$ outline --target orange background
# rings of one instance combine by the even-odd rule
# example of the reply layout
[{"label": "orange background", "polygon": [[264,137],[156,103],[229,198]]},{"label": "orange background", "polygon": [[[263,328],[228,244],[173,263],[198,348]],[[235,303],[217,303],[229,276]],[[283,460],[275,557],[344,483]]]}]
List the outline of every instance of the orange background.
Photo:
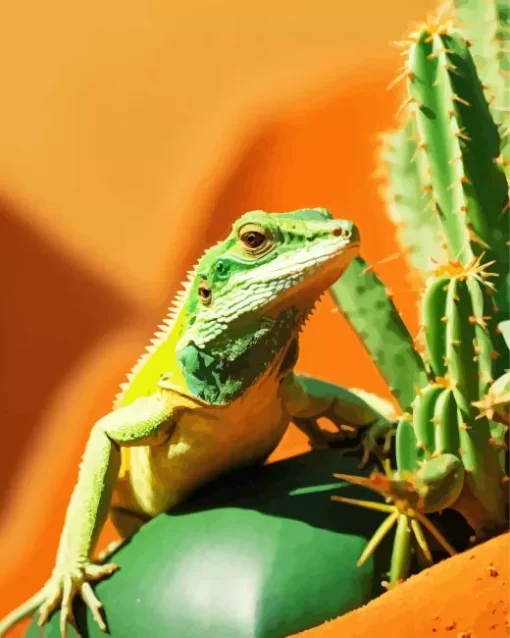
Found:
[{"label": "orange background", "polygon": [[[434,5],[430,0],[342,3],[337,0],[233,2],[164,2],[160,0],[71,3],[60,0],[21,0],[3,5],[0,18],[0,248],[2,288],[0,384],[2,431],[0,450],[0,616],[35,590],[50,573],[67,502],[76,476],[79,459],[91,425],[109,406],[117,387],[159,321],[184,273],[205,246],[222,237],[237,214],[256,207],[276,212],[309,206],[326,206],[338,216],[354,219],[361,229],[364,257],[374,264],[399,251],[374,179],[377,134],[391,127],[402,94],[385,90],[402,65],[398,50],[388,43],[404,36],[413,20],[421,20]],[[327,379],[385,394],[385,385],[349,327],[326,298],[304,335],[299,368]],[[391,288],[411,330],[417,330],[415,304],[403,256],[378,266],[377,270]],[[284,455],[305,443],[298,433],[290,431],[277,454]]]}]

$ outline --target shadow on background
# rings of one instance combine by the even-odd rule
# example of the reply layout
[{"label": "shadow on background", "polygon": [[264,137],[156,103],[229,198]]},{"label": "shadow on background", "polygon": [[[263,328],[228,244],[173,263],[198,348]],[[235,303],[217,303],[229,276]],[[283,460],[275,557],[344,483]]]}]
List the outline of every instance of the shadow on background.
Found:
[{"label": "shadow on background", "polygon": [[132,309],[130,304],[104,282],[97,280],[79,264],[58,253],[52,244],[27,223],[7,198],[1,197],[0,202],[0,252],[4,266],[0,271],[0,288],[2,292],[0,374],[2,393],[2,444],[0,448],[0,466],[2,470],[2,489],[0,493],[0,509],[6,499],[11,482],[36,429],[48,400],[80,356],[88,350],[111,329],[127,317]]}]

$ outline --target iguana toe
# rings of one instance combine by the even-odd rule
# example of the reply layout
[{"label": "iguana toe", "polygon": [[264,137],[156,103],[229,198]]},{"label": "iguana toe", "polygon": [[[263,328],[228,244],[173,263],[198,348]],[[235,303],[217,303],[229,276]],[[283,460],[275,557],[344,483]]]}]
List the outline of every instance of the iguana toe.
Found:
[{"label": "iguana toe", "polygon": [[61,607],[60,626],[61,638],[67,638],[67,626],[71,624],[79,635],[72,607],[73,600],[76,595],[80,595],[86,605],[89,609],[95,621],[103,632],[108,631],[101,613],[103,606],[91,587],[90,582],[97,581],[109,576],[118,569],[118,565],[111,563],[106,564],[89,564],[77,571],[55,575],[48,584],[46,601],[40,606],[38,625],[42,628],[47,623],[50,616],[59,606]]}]

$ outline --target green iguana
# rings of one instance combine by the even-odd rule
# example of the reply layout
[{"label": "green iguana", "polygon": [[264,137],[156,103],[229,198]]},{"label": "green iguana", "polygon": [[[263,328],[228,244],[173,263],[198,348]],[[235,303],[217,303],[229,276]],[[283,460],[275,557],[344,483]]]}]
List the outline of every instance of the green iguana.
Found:
[{"label": "green iguana", "polygon": [[108,513],[122,538],[130,537],[144,522],[176,505],[200,486],[228,470],[265,460],[281,439],[291,420],[322,444],[329,439],[317,424],[317,418],[328,417],[338,428],[340,437],[346,436],[344,426],[370,428],[371,438],[389,430],[389,421],[356,394],[326,382],[293,374],[298,354],[298,335],[319,298],[340,276],[359,251],[359,232],[352,222],[334,219],[324,208],[276,214],[253,210],[237,220],[226,240],[207,250],[192,271],[155,337],[129,375],[111,410],[93,426],[85,449],[77,481],[67,511],[53,573],[41,590],[0,622],[0,637],[19,620],[39,610],[39,625],[43,627],[54,610],[61,606],[60,635],[67,636],[67,623],[75,625],[71,604],[76,594],[82,598],[102,630],[106,630],[99,601],[90,584],[114,573],[116,565],[91,556]]}]

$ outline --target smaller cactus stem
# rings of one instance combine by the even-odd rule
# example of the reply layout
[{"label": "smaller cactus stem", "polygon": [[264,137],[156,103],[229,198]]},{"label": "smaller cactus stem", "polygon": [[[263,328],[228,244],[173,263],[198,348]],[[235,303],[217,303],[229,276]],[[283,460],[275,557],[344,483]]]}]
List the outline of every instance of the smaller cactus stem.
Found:
[{"label": "smaller cactus stem", "polygon": [[411,554],[411,542],[412,538],[408,518],[405,514],[399,514],[398,519],[391,562],[390,575],[390,585],[394,585],[404,580],[409,575]]}]

